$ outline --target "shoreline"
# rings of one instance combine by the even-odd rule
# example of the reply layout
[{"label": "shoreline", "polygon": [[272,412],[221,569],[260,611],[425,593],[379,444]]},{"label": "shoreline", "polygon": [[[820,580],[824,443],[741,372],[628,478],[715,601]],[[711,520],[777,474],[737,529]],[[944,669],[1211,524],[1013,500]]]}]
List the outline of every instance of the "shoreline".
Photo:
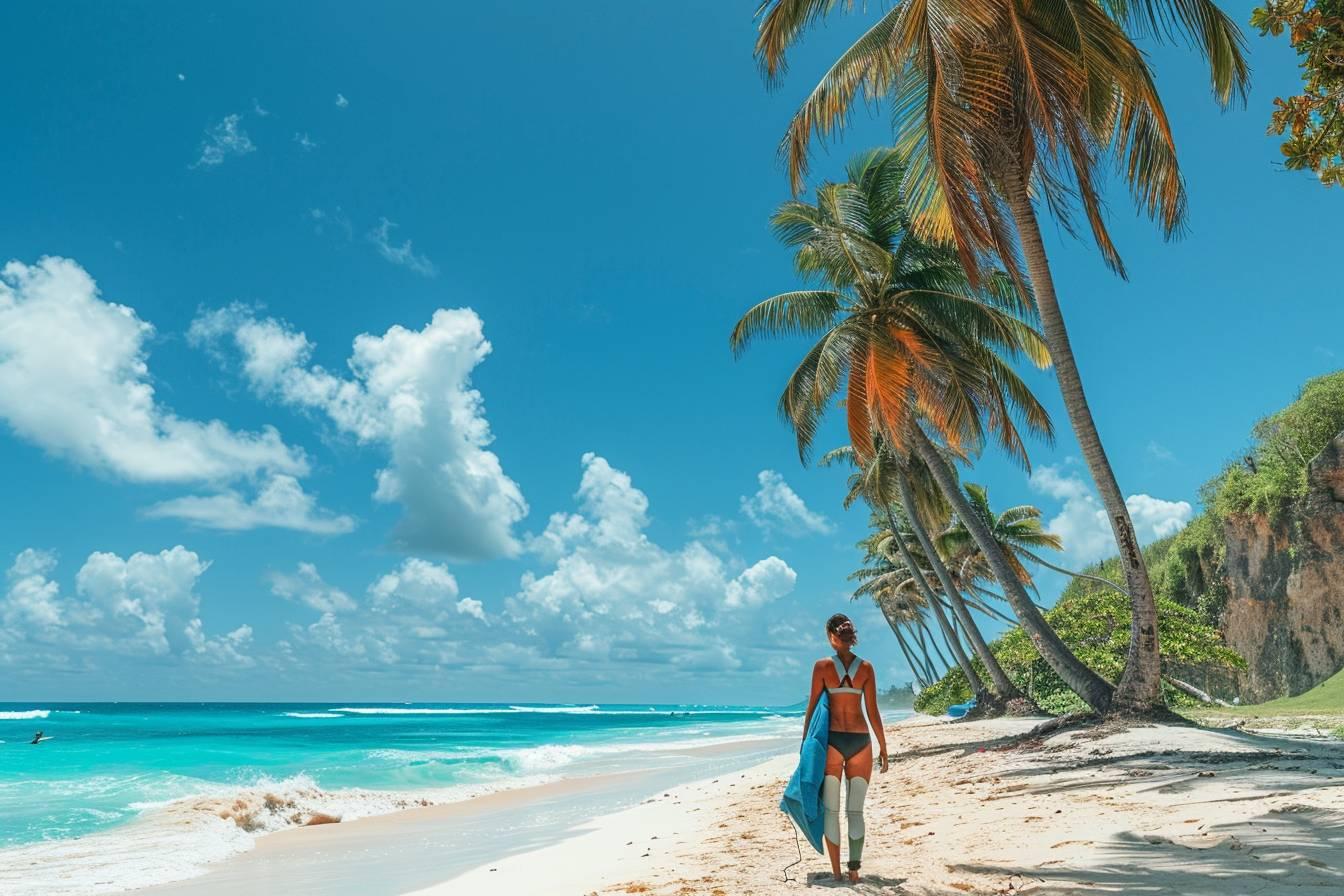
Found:
[{"label": "shoreline", "polygon": [[675,788],[632,809],[597,820],[562,842],[479,867],[418,891],[413,896],[440,896],[484,892],[569,896],[786,896],[802,886],[843,889],[858,894],[1075,894],[1137,891],[1202,896],[1327,892],[1344,887],[1344,749],[1336,744],[1192,727],[1146,725],[1127,729],[1080,729],[1034,739],[1021,737],[1040,719],[1003,719],[964,723],[917,716],[886,727],[892,762],[888,775],[875,775],[866,806],[868,836],[861,884],[833,884],[828,863],[803,841],[798,851],[792,828],[776,806],[795,757],[778,757],[717,782],[700,781]]},{"label": "shoreline", "polygon": [[251,849],[209,866],[204,873],[189,878],[137,888],[129,892],[157,896],[228,896],[241,892],[284,892],[288,894],[401,893],[424,889],[481,864],[563,842],[569,831],[589,818],[616,814],[646,798],[653,789],[670,790],[686,780],[686,774],[709,764],[738,768],[753,766],[764,757],[778,755],[785,742],[750,742],[752,749],[742,749],[742,743],[720,744],[683,751],[696,759],[698,765],[624,770],[562,778],[544,783],[506,789],[452,802],[414,807],[334,824],[290,828],[259,837]]},{"label": "shoreline", "polygon": [[[310,856],[340,841],[368,855],[372,866],[390,865],[401,888],[423,887],[484,860],[547,843],[584,816],[583,806],[605,813],[633,804],[650,789],[693,779],[725,763],[746,766],[791,744],[793,723],[772,710],[723,707],[687,707],[665,713],[689,717],[668,722],[655,707],[533,706],[360,707],[314,714],[285,703],[237,715],[243,735],[262,734],[239,741],[215,735],[221,721],[210,710],[169,708],[150,720],[168,732],[182,728],[201,733],[199,757],[174,738],[150,740],[155,753],[128,753],[125,761],[86,768],[105,742],[125,744],[120,704],[73,716],[60,751],[5,752],[21,773],[0,794],[0,832],[47,835],[7,843],[0,853],[0,891],[7,896],[78,896],[187,887],[240,872],[305,883],[297,872],[262,868],[264,857],[293,845],[294,863],[315,878],[326,874]],[[498,835],[469,850],[445,841],[445,829],[466,829],[460,817],[487,816],[498,831],[522,826],[533,839],[503,842]],[[408,815],[422,840],[433,841],[426,853],[399,857],[397,838],[364,826],[372,819]],[[495,743],[484,735],[500,713],[514,713]],[[416,811],[429,805],[446,812],[443,823],[420,822]],[[334,886],[359,892],[340,877]],[[351,878],[367,873],[350,867]]]}]

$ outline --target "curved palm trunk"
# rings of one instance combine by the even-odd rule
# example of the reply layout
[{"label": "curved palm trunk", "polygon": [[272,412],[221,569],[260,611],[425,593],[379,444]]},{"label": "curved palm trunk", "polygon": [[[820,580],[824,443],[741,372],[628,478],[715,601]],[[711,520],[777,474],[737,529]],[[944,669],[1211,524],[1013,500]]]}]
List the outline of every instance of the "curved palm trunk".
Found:
[{"label": "curved palm trunk", "polygon": [[[912,653],[918,661],[922,662],[925,680],[930,684],[936,682],[940,676],[928,649],[924,636],[917,619],[908,622],[910,629],[909,634],[913,636],[914,644],[911,648]],[[920,649],[915,649],[916,644]]]},{"label": "curved palm trunk", "polygon": [[[916,615],[916,620],[918,627],[916,631],[918,636],[919,643],[926,657],[932,653],[937,656],[939,662],[944,670],[950,669],[952,665],[943,654],[934,637],[923,620],[922,616]],[[931,669],[931,678],[936,682],[942,675],[935,669]]]},{"label": "curved palm trunk", "polygon": [[[1001,612],[988,603],[979,599],[976,603],[971,604],[972,608],[991,618],[1016,626],[1019,623],[1017,619]],[[978,594],[993,597],[1002,600],[1002,596],[978,587],[972,586],[973,590]]]},{"label": "curved palm trunk", "polygon": [[917,682],[922,688],[928,686],[920,667],[916,661],[899,627],[895,622],[888,618],[887,620],[898,642],[900,648]]},{"label": "curved palm trunk", "polygon": [[1130,593],[1114,582],[1103,577],[1067,569],[1053,564],[1039,556],[1019,546],[1019,552],[1045,568],[1076,578],[1092,581],[1106,586],[1130,598]]},{"label": "curved palm trunk", "polygon": [[1113,693],[1112,686],[1079,660],[1048,624],[1030,599],[1009,563],[1001,545],[995,540],[962,491],[956,475],[922,431],[915,428],[912,438],[916,452],[930,469],[941,490],[951,503],[989,563],[993,573],[1003,587],[1008,601],[1026,632],[1041,655],[1067,686],[1097,712],[1102,713],[1109,709]]},{"label": "curved palm trunk", "polygon": [[904,638],[897,620],[893,618],[882,601],[875,601],[886,622],[897,640],[898,644],[916,679],[921,685],[925,684],[920,667],[915,661],[907,643]]},{"label": "curved palm trunk", "polygon": [[975,623],[964,600],[918,516],[913,493],[907,476],[898,469],[896,477],[901,502],[906,514],[908,522],[937,577],[956,617],[973,650],[986,669],[993,683],[995,692],[1005,700],[1022,699],[1022,694],[1000,665]]},{"label": "curved palm trunk", "polygon": [[884,508],[892,535],[892,540],[897,546],[902,560],[912,575],[931,610],[958,665],[964,673],[973,692],[977,697],[986,691],[986,687],[979,678],[969,658],[965,653],[957,636],[942,608],[941,603],[928,584],[899,532],[900,531],[889,508]]},{"label": "curved palm trunk", "polygon": [[1111,703],[1111,711],[1144,714],[1164,706],[1161,688],[1161,667],[1156,606],[1151,585],[1126,504],[1100,440],[1084,391],[1056,294],[1036,215],[1024,180],[1018,175],[1009,183],[1007,199],[1017,231],[1045,337],[1070,421],[1113,531],[1128,587],[1132,612],[1130,640],[1125,667]]}]

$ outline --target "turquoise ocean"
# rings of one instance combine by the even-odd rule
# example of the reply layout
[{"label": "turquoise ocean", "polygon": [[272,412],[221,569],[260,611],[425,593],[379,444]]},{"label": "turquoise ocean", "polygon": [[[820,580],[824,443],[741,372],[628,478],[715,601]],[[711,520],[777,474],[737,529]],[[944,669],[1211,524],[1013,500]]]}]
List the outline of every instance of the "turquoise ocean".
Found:
[{"label": "turquoise ocean", "polygon": [[[202,873],[210,864],[251,848],[257,837],[308,822],[316,812],[347,820],[570,778],[634,771],[655,773],[659,781],[688,780],[715,773],[730,758],[739,768],[797,745],[801,723],[799,710],[758,706],[330,703],[314,704],[182,704],[89,703],[0,704],[0,892],[101,893],[181,879]],[[43,870],[62,869],[56,889]],[[29,744],[39,728],[50,739]]]}]

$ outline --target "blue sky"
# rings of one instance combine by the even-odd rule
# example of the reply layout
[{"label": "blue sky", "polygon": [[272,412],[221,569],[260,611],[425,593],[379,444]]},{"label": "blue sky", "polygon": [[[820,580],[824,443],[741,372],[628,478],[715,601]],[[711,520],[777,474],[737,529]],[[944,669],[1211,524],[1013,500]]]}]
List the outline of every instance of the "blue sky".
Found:
[{"label": "blue sky", "polygon": [[[726,348],[729,327],[753,301],[795,285],[787,254],[772,242],[765,222],[788,188],[774,151],[791,109],[862,20],[842,17],[804,43],[781,90],[766,91],[751,57],[752,3],[571,5],[233,4],[221,8],[70,3],[58,18],[36,3],[6,14],[13,42],[0,61],[0,93],[8,119],[0,264],[0,473],[3,491],[0,699],[321,699],[791,702],[802,697],[824,617],[844,608],[865,514],[841,511],[842,472],[802,468],[773,406],[801,344],[761,345],[736,362]],[[1199,485],[1242,447],[1251,421],[1288,401],[1304,379],[1341,366],[1344,303],[1319,263],[1337,237],[1344,195],[1281,168],[1276,140],[1263,134],[1272,98],[1298,83],[1287,45],[1250,37],[1254,89],[1246,109],[1216,110],[1197,63],[1178,48],[1151,48],[1191,191],[1190,234],[1168,245],[1113,192],[1114,232],[1131,271],[1128,283],[1109,275],[1089,246],[1052,233],[1050,249],[1089,396],[1143,536],[1167,533],[1190,515]],[[1062,430],[1055,446],[1036,446],[1034,479],[991,455],[974,472],[998,505],[1032,500],[1070,543],[1069,561],[1093,560],[1107,548],[1050,376],[1033,378]],[[849,154],[884,141],[885,115],[876,111],[816,162],[815,177],[836,177]],[[852,607],[883,682],[909,678],[875,611]],[[842,441],[837,420],[821,441]],[[1242,22],[1251,4],[1228,4]]]}]

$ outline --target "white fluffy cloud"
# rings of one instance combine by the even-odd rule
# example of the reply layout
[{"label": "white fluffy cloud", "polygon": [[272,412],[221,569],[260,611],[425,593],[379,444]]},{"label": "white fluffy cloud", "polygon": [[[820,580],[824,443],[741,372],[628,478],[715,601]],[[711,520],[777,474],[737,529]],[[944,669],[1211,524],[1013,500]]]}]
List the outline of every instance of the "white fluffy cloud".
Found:
[{"label": "white fluffy cloud", "polygon": [[234,431],[218,420],[203,422],[180,418],[158,402],[147,365],[146,344],[155,330],[129,307],[103,300],[93,279],[76,261],[48,256],[31,266],[12,260],[0,272],[0,414],[20,437],[84,466],[140,482],[224,481],[265,471],[299,477],[308,471],[303,452],[286,445],[272,427],[255,433]]},{"label": "white fluffy cloud", "polygon": [[205,131],[205,139],[201,142],[199,159],[190,167],[215,167],[223,163],[228,157],[244,155],[255,151],[255,146],[248,135],[240,126],[241,118],[239,114],[230,114]]},{"label": "white fluffy cloud", "polygon": [[[1089,564],[1116,554],[1116,546],[1107,515],[1091,486],[1079,475],[1055,465],[1036,468],[1029,482],[1035,490],[1064,502],[1062,508],[1046,525],[1047,530],[1063,539],[1065,555],[1076,565]],[[1126,502],[1139,542],[1143,544],[1177,533],[1192,518],[1194,508],[1187,501],[1169,501],[1144,494],[1128,496]]]},{"label": "white fluffy cloud", "polygon": [[458,650],[478,634],[477,623],[489,623],[481,600],[460,596],[458,582],[446,566],[412,557],[368,586],[368,600],[360,603],[325,583],[312,564],[301,563],[295,575],[272,575],[272,590],[283,597],[301,602],[322,614],[313,624],[290,626],[290,636],[282,646],[291,661],[300,660],[304,651],[325,655],[335,654],[360,665],[409,665],[432,666],[462,663]]},{"label": "white fluffy cloud", "polygon": [[9,587],[0,617],[7,628],[22,631],[58,628],[65,623],[65,616],[59,598],[59,585],[48,578],[58,563],[53,553],[29,548],[19,554],[7,573]]},{"label": "white fluffy cloud", "polygon": [[340,613],[354,611],[357,605],[344,591],[328,585],[322,578],[314,564],[307,562],[299,562],[295,573],[271,573],[269,577],[272,593],[284,599],[300,603],[322,613]]},{"label": "white fluffy cloud", "polygon": [[781,474],[773,470],[763,470],[758,475],[759,488],[753,496],[740,498],[741,509],[749,519],[763,530],[777,530],[793,536],[830,533],[834,527],[826,517],[810,510],[802,499],[785,481]]},{"label": "white fluffy cloud", "polygon": [[771,556],[754,564],[728,583],[725,595],[725,605],[730,608],[747,607],[752,608],[761,606],[793,590],[798,575],[786,563],[777,557]]},{"label": "white fluffy cloud", "polygon": [[[356,623],[347,633],[346,626],[331,613],[324,613],[317,621],[306,626],[294,625],[290,627],[292,641],[299,646],[317,650],[322,654],[338,656],[348,660],[384,666],[400,663],[401,657],[395,649],[396,639],[382,637]],[[289,642],[282,642],[285,647],[290,647]]]},{"label": "white fluffy cloud", "polygon": [[234,668],[247,668],[255,665],[255,659],[247,653],[252,641],[253,629],[247,625],[242,625],[222,636],[213,638],[205,636],[200,618],[194,619],[188,624],[186,635],[193,653],[207,663]]},{"label": "white fluffy cloud", "polygon": [[459,598],[458,582],[446,566],[415,558],[407,558],[399,568],[383,576],[370,587],[369,592],[376,607],[386,610],[392,610],[400,606],[413,612],[443,610],[450,606],[459,614],[473,617],[487,622],[483,602],[469,597]]},{"label": "white fluffy cloud", "polygon": [[237,531],[265,527],[277,527],[324,535],[345,534],[355,529],[355,521],[350,516],[333,514],[319,508],[313,495],[307,494],[297,479],[289,475],[277,474],[270,477],[251,500],[236,490],[225,490],[217,494],[184,496],[155,504],[145,511],[147,516],[158,518],[179,518],[203,527],[228,531]]},{"label": "white fluffy cloud", "polygon": [[709,624],[724,614],[764,605],[791,592],[797,576],[783,560],[772,556],[734,573],[736,563],[717,554],[697,540],[672,551],[652,542],[644,531],[648,523],[648,499],[623,471],[614,468],[603,458],[589,452],[582,458],[583,472],[578,492],[579,514],[553,514],[545,532],[528,543],[539,558],[554,564],[549,573],[525,573],[518,592],[505,602],[509,619],[550,654],[598,662],[614,659],[662,660],[687,669],[734,662],[733,649]]},{"label": "white fluffy cloud", "polygon": [[85,656],[103,653],[157,657],[176,656],[243,667],[254,662],[245,652],[251,640],[251,628],[244,625],[221,637],[207,637],[201,619],[196,583],[210,564],[181,545],[155,553],[136,553],[126,558],[110,552],[92,552],[75,576],[75,597],[63,597],[58,583],[52,578],[57,566],[55,554],[30,548],[18,554],[7,573],[8,589],[0,606],[0,616],[5,622],[5,636],[29,645],[38,645]]},{"label": "white fluffy cloud", "polygon": [[467,560],[517,554],[512,528],[528,511],[519,486],[504,473],[498,457],[487,448],[492,438],[480,394],[469,386],[471,373],[490,351],[479,317],[471,309],[437,310],[429,324],[417,332],[396,325],[381,336],[362,334],[355,339],[347,378],[310,363],[313,347],[304,334],[273,318],[258,319],[247,308],[233,306],[201,315],[192,325],[191,336],[197,343],[217,345],[227,340],[241,353],[243,374],[256,394],[326,414],[339,429],[365,444],[381,446],[389,454],[387,465],[377,473],[376,500],[401,504],[404,514],[395,536],[401,548],[433,552]]},{"label": "white fluffy cloud", "polygon": [[125,559],[113,553],[97,552],[91,554],[76,576],[76,588],[79,596],[87,600],[98,613],[103,634],[134,648],[143,648],[155,654],[177,653],[190,644],[188,629],[199,612],[199,600],[194,591],[196,581],[209,566],[197,554],[180,546],[156,554],[136,553]]}]

